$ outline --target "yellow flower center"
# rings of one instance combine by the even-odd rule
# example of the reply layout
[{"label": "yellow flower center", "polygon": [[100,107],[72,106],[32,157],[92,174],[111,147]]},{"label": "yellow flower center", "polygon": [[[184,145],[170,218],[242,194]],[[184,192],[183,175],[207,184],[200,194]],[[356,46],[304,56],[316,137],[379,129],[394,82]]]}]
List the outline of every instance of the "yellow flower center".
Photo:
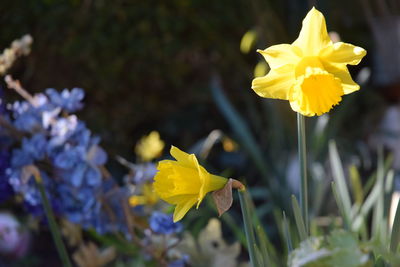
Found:
[{"label": "yellow flower center", "polygon": [[306,57],[299,62],[295,69],[296,81],[292,103],[292,107],[296,110],[300,110],[304,111],[304,114],[309,116],[320,115],[329,111],[333,106],[338,104],[342,100],[341,96],[344,94],[340,79],[336,78],[333,74],[327,72],[320,61],[317,57]]}]

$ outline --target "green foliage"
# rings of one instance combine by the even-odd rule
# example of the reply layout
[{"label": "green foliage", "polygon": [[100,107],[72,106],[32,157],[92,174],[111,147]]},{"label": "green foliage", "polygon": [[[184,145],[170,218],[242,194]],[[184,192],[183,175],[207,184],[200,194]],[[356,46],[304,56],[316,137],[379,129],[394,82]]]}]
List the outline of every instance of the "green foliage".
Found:
[{"label": "green foliage", "polygon": [[325,239],[321,237],[311,237],[300,244],[300,247],[293,251],[289,256],[288,267],[298,267],[302,266],[307,267],[363,267],[372,266],[369,260],[368,252],[361,250],[356,236],[348,232],[338,230],[334,231]]}]

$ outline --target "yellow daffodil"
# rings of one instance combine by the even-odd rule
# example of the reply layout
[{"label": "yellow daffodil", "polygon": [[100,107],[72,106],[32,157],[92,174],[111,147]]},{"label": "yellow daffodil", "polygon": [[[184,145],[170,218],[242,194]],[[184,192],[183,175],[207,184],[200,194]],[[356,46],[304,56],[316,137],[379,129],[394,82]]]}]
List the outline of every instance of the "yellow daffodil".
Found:
[{"label": "yellow daffodil", "polygon": [[351,93],[359,89],[359,85],[354,82],[351,77],[347,68],[347,64],[353,65],[357,65],[366,54],[366,52],[363,48],[341,42],[333,43],[328,35],[324,15],[314,8],[312,8],[303,21],[303,25],[298,38],[291,44],[285,44],[275,45],[263,50],[258,50],[269,64],[271,70],[266,76],[253,79],[252,88],[256,93],[262,97],[289,100],[292,109],[306,116],[322,115],[327,112],[341,101],[343,95]]},{"label": "yellow daffodil", "polygon": [[228,181],[228,179],[208,173],[198,162],[194,154],[188,154],[173,146],[172,146],[170,151],[171,155],[177,160],[164,160],[158,163],[158,172],[154,178],[155,181],[153,185],[155,191],[161,199],[171,204],[176,205],[173,218],[175,222],[181,220],[191,207],[197,203],[197,209],[205,196],[209,192],[222,189]]},{"label": "yellow daffodil", "polygon": [[151,160],[160,156],[164,147],[164,142],[160,139],[160,135],[157,131],[153,131],[147,136],[142,137],[135,147],[135,151],[137,155],[141,158],[142,161],[146,162]]},{"label": "yellow daffodil", "polygon": [[142,190],[142,195],[134,195],[129,198],[129,204],[133,207],[140,205],[153,205],[159,200],[158,195],[154,192],[152,184],[144,184]]}]

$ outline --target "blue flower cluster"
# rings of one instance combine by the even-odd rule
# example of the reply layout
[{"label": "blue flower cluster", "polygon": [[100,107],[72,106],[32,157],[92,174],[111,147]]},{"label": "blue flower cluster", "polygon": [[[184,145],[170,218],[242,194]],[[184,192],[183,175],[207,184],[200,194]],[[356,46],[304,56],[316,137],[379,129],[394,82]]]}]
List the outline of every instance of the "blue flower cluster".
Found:
[{"label": "blue flower cluster", "polygon": [[77,111],[83,107],[84,93],[82,89],[76,88],[70,90],[65,89],[60,93],[53,89],[47,89],[44,94],[38,94],[25,101],[13,103],[10,108],[11,117],[10,122],[23,136],[19,146],[12,151],[10,162],[10,166],[7,170],[8,180],[15,191],[23,196],[27,207],[34,211],[41,207],[40,195],[34,184],[34,180],[24,176],[24,167],[32,164],[38,166],[47,192],[56,212],[64,216],[72,222],[77,223],[85,227],[92,227],[98,224],[98,219],[102,210],[100,197],[104,192],[103,188],[101,166],[107,162],[107,155],[99,145],[100,138],[93,136],[84,123],[71,113]]},{"label": "blue flower cluster", "polygon": [[153,212],[150,218],[149,224],[152,231],[158,234],[172,234],[181,232],[183,229],[183,227],[181,223],[175,223],[174,224],[172,215],[170,215],[160,212],[157,211]]},{"label": "blue flower cluster", "polygon": [[130,164],[129,169],[130,167],[130,172],[129,174],[125,176],[125,183],[129,183],[137,185],[142,185],[146,183],[152,183],[153,179],[157,172],[156,164],[149,162],[145,162],[147,163],[135,164]]}]

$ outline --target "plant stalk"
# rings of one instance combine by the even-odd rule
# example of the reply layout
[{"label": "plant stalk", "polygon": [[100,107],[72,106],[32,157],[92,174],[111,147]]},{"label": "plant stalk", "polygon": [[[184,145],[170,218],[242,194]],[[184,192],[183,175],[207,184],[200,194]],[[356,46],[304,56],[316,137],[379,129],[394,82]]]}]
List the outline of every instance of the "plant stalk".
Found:
[{"label": "plant stalk", "polygon": [[257,258],[256,251],[256,241],[254,231],[250,209],[249,202],[248,204],[246,193],[247,195],[246,189],[242,190],[238,190],[239,197],[243,220],[245,231],[245,233],[248,245],[248,249],[250,261],[251,266],[256,267],[260,266],[259,265]]},{"label": "plant stalk", "polygon": [[297,122],[298,144],[298,153],[300,168],[301,185],[300,196],[300,204],[303,218],[307,235],[308,235],[309,229],[308,205],[308,191],[307,168],[307,160],[306,145],[305,124],[305,120],[304,116],[297,112]]},{"label": "plant stalk", "polygon": [[61,234],[59,230],[59,228],[55,220],[55,218],[44,188],[40,177],[35,177],[36,184],[39,190],[42,201],[42,202],[46,217],[48,221],[50,230],[59,255],[61,260],[64,267],[72,267],[67,251],[62,240]]}]

